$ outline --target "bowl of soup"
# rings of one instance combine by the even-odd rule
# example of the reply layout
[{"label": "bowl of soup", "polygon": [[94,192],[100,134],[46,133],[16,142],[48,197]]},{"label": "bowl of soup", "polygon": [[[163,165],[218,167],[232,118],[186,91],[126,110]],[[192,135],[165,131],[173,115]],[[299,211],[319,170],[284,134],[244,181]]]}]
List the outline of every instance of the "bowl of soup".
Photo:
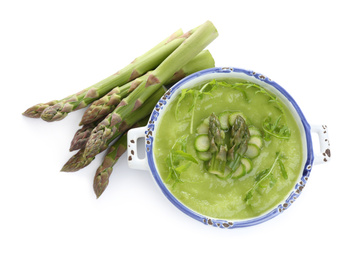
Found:
[{"label": "bowl of soup", "polygon": [[[133,129],[128,132],[128,163],[131,168],[149,170],[158,186],[170,202],[187,215],[207,225],[223,228],[232,228],[252,226],[266,221],[281,214],[299,197],[309,178],[313,165],[329,161],[331,153],[326,125],[316,125],[310,126],[298,105],[285,89],[269,78],[253,71],[230,67],[217,67],[198,72],[183,79],[168,90],[161,98],[153,110],[147,126]],[[138,158],[137,138],[145,138],[145,159]],[[319,151],[313,151],[312,132],[319,136]]]}]

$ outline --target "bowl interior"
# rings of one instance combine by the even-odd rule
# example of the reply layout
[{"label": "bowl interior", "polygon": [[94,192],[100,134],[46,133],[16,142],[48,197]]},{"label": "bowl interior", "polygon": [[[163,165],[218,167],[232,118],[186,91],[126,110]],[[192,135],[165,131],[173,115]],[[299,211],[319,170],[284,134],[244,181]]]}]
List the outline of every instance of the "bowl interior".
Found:
[{"label": "bowl interior", "polygon": [[[273,81],[261,74],[236,68],[213,68],[190,75],[173,86],[162,98],[158,103],[151,117],[150,123],[148,126],[148,133],[152,132],[151,136],[147,136],[148,140],[146,147],[148,162],[154,178],[164,194],[170,201],[182,211],[188,215],[206,224],[222,227],[240,227],[258,224],[274,217],[288,208],[295,199],[300,195],[301,189],[305,184],[311,170],[313,158],[311,140],[310,127],[300,109],[294,100],[283,88]],[[231,221],[214,219],[208,216],[204,216],[192,210],[183,204],[173,196],[162,180],[155,165],[155,158],[152,152],[156,133],[155,129],[158,125],[162,114],[165,113],[165,109],[170,102],[170,100],[174,100],[180,93],[182,89],[190,88],[206,81],[214,79],[226,79],[228,78],[234,78],[247,80],[263,87],[278,97],[287,107],[291,112],[299,128],[301,136],[303,152],[303,156],[298,183],[294,186],[294,190],[284,198],[284,200],[272,210],[258,217],[241,220],[239,219]]]}]

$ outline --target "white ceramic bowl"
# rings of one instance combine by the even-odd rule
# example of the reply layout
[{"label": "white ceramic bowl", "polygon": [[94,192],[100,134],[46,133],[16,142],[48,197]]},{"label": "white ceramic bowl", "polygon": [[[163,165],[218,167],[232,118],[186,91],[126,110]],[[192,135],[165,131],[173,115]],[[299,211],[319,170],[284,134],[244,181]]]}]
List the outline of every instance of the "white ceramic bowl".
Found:
[{"label": "white ceramic bowl", "polygon": [[[230,67],[218,67],[201,71],[193,74],[181,80],[165,93],[156,105],[151,115],[147,126],[130,130],[128,134],[128,163],[130,168],[145,170],[150,170],[156,182],[163,193],[176,207],[189,216],[205,224],[223,228],[229,228],[244,227],[258,224],[268,220],[278,215],[287,209],[300,195],[309,177],[313,165],[329,161],[330,157],[330,150],[327,129],[326,125],[310,126],[299,107],[292,97],[279,85],[264,75],[251,71]],[[297,123],[300,130],[303,147],[303,162],[300,175],[297,182],[294,187],[285,199],[270,211],[260,216],[248,219],[240,220],[233,220],[217,219],[203,215],[189,208],[180,202],[168,189],[162,179],[157,169],[153,152],[153,147],[158,125],[167,105],[182,91],[177,91],[186,88],[190,88],[202,82],[213,79],[222,79],[225,78],[235,78],[244,79],[262,86],[275,95],[290,109]],[[137,139],[145,137],[146,159],[139,159],[137,156]],[[319,138],[320,151],[314,153],[311,135],[311,131],[317,133]]]}]

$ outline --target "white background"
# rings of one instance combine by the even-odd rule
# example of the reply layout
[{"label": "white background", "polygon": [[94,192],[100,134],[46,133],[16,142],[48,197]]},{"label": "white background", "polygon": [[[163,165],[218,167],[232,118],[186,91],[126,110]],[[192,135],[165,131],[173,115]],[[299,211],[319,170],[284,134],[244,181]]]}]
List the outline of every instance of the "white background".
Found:
[{"label": "white background", "polygon": [[[355,243],[356,226],[356,113],[357,45],[356,34],[357,16],[352,1],[192,1],[2,1],[0,5],[1,38],[0,42],[1,128],[0,242],[0,259],[141,259],[151,257],[158,259],[326,259],[356,259]],[[73,155],[68,150],[71,139],[78,126],[83,111],[74,112],[60,122],[50,123],[21,116],[23,111],[34,104],[62,98],[89,86],[117,71],[179,28],[186,31],[210,19],[221,34],[208,48],[214,56],[217,66],[232,66],[251,69],[264,74],[281,85],[295,98],[310,124],[328,124],[331,143],[332,159],[328,164],[314,166],[309,180],[301,196],[285,213],[261,225],[242,229],[224,230],[203,225],[180,212],[161,194],[149,172],[129,170],[123,156],[117,164],[111,177],[109,186],[100,199],[96,200],[92,187],[93,176],[104,154],[100,154],[90,166],[76,173],[60,173],[61,166]]]}]

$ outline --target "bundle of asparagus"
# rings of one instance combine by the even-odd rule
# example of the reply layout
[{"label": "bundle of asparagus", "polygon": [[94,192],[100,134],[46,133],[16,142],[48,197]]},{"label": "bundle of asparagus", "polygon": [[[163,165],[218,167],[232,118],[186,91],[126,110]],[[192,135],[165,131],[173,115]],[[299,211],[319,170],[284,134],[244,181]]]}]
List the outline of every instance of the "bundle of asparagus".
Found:
[{"label": "bundle of asparagus", "polygon": [[[119,158],[126,150],[126,131],[131,128],[147,124],[148,116],[164,92],[164,85],[169,85],[192,73],[209,68],[214,67],[214,60],[208,50],[202,50],[219,35],[212,22],[208,21],[203,24],[183,34],[182,30],[177,31],[150,50],[137,58],[127,66],[105,79],[75,94],[70,95],[65,98],[35,105],[26,110],[23,115],[33,118],[41,118],[48,122],[62,120],[71,112],[89,106],[82,117],[80,124],[82,128],[77,131],[71,143],[70,151],[79,150],[76,154],[71,157],[61,170],[67,172],[78,171],[92,162],[96,155],[109,148],[102,164],[98,169],[94,178],[93,186],[97,199],[107,187],[113,167]],[[113,141],[114,145],[110,146]]]}]

